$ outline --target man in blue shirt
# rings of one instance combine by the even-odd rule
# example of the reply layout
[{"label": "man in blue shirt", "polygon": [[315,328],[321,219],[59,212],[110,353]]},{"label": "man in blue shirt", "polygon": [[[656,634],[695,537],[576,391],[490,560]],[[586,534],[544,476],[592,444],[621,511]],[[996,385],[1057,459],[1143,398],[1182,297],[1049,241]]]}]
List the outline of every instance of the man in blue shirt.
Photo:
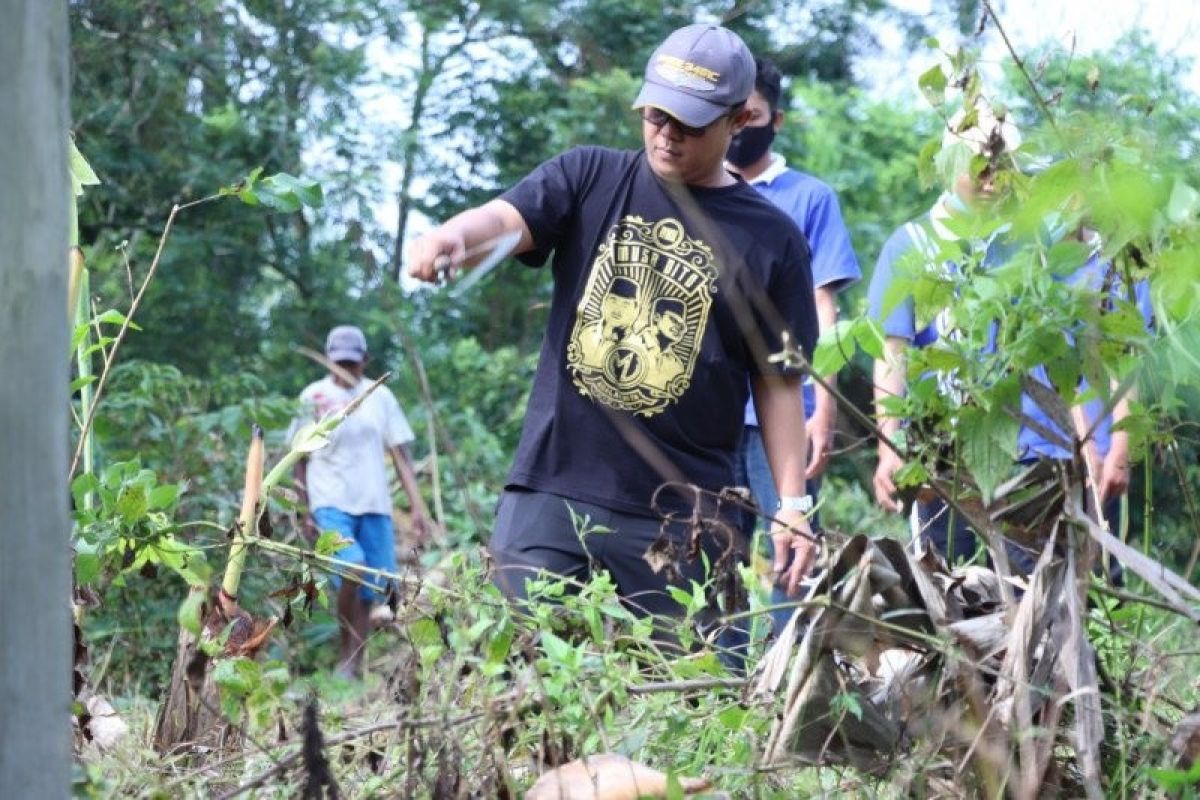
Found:
[{"label": "man in blue shirt", "polygon": [[[906,393],[905,349],[910,345],[924,347],[952,333],[941,314],[919,329],[912,296],[904,297],[892,309],[885,309],[885,298],[899,263],[906,258],[933,258],[945,242],[956,240],[949,221],[960,211],[987,201],[994,191],[990,169],[975,178],[964,168],[955,181],[953,192],[942,195],[926,217],[902,225],[886,240],[868,291],[869,313],[882,322],[885,338],[885,358],[875,362],[874,376],[878,423],[882,433],[890,438],[898,432],[903,421],[885,412],[883,400]],[[1018,439],[1017,461],[1028,465],[1038,461],[1070,462],[1073,456],[1068,447],[1074,437],[1084,438],[1104,408],[1099,398],[1072,409],[1073,431],[1064,433],[1028,394],[1021,395],[1021,413],[1033,423],[1022,426]],[[1129,475],[1127,433],[1111,431],[1111,424],[1127,414],[1126,403],[1120,402],[1110,417],[1101,420],[1083,448],[1108,523],[1115,531],[1119,498],[1128,489]],[[973,533],[941,500],[918,500],[914,506],[915,526],[921,537],[951,561],[969,559],[977,548]],[[994,158],[1018,147],[1021,138],[1012,124],[981,111],[979,125],[960,134],[947,134],[946,147],[966,145],[970,152]],[[894,476],[904,462],[898,454],[881,441],[873,488],[878,503],[887,510],[902,512]],[[1107,285],[1121,295],[1110,279],[1110,265],[1100,260],[1093,240],[1093,254],[1064,282],[1098,292]],[[1002,231],[984,245],[983,265],[1001,265],[1011,256]],[[1031,572],[1034,562],[1032,555],[1011,544],[1006,550],[1018,571]],[[1044,367],[1038,366],[1028,376],[1053,391]],[[1136,301],[1149,326],[1148,298],[1140,291]],[[954,376],[938,376],[946,391],[954,391]],[[988,151],[994,147],[1002,148],[1001,154]],[[1119,566],[1113,569],[1114,578],[1119,575]]]},{"label": "man in blue shirt", "polygon": [[[745,107],[751,113],[747,125],[733,139],[726,157],[729,168],[790,216],[808,239],[812,254],[811,266],[819,328],[823,333],[838,321],[837,294],[861,279],[861,272],[842,216],[836,193],[829,185],[810,175],[787,166],[784,158],[770,148],[785,119],[781,109],[782,75],[771,61],[757,57],[755,87]],[[820,478],[828,462],[837,410],[833,396],[809,380],[802,385],[809,449],[806,477],[808,495],[814,499],[819,489]],[[752,401],[745,408],[745,428],[738,456],[739,480],[749,485],[758,506],[772,516],[779,508],[779,499],[766,457],[755,408]],[[777,588],[772,599],[779,603],[786,602],[786,594]],[[779,628],[790,615],[789,611],[776,621]],[[751,518],[746,533],[751,536],[755,522]]]}]

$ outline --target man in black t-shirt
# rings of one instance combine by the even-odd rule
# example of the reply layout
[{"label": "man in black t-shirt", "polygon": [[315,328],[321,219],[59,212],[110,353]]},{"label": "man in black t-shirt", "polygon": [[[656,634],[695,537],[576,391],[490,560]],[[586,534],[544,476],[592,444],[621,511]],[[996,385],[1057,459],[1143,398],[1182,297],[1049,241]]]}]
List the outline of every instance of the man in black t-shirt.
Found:
[{"label": "man in black t-shirt", "polygon": [[[553,301],[518,451],[500,503],[490,548],[498,567],[497,582],[509,596],[522,597],[531,572],[541,570],[584,580],[596,564],[610,571],[625,601],[648,614],[679,614],[665,575],[652,571],[643,555],[659,534],[658,510],[687,520],[694,498],[685,492],[663,492],[652,509],[652,495],[665,482],[681,482],[715,493],[733,484],[733,467],[749,385],[753,392],[781,502],[774,531],[777,572],[782,572],[789,552],[797,554],[782,580],[793,596],[813,557],[804,475],[808,452],[798,376],[767,361],[781,349],[785,331],[810,357],[817,331],[807,242],[790,218],[722,166],[731,139],[749,118],[744,105],[754,86],[755,62],[740,37],[724,28],[699,23],[676,31],[652,54],[635,107],[642,111],[644,150],[618,151],[595,147],[578,147],[546,162],[501,197],[458,215],[413,244],[408,272],[425,281],[438,280],[444,263],[461,264],[467,252],[508,231],[520,231],[519,259],[536,268],[552,257]],[[681,578],[704,580],[699,558]],[[574,529],[584,514],[591,522],[587,531]]]}]

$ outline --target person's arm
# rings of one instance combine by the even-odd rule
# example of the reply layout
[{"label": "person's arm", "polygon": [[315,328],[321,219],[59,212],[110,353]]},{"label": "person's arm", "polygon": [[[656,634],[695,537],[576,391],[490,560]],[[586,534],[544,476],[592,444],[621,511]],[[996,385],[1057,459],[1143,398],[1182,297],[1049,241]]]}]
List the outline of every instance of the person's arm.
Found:
[{"label": "person's arm", "polygon": [[[1126,494],[1129,488],[1131,471],[1128,435],[1127,431],[1115,431],[1111,433],[1110,448],[1103,462],[1100,479],[1099,493],[1101,502]],[[1114,420],[1119,419],[1114,412]]]},{"label": "person's arm", "polygon": [[[1105,457],[1101,461],[1093,438],[1085,443],[1085,456],[1088,460],[1088,468],[1096,487],[1100,503],[1125,494],[1128,490],[1130,481],[1129,446],[1129,437],[1126,431],[1113,430],[1110,435],[1110,447]],[[1073,408],[1073,419],[1077,428],[1077,435],[1083,437],[1091,426],[1080,405]],[[1129,415],[1128,395],[1115,404],[1111,417],[1113,427]],[[1115,381],[1112,388],[1115,392],[1117,388]]]},{"label": "person's arm", "polygon": [[388,448],[399,479],[409,499],[413,529],[418,542],[425,543],[432,537],[433,525],[428,509],[420,492],[411,458],[406,447],[402,445],[395,445]]},{"label": "person's arm", "polygon": [[[808,480],[816,479],[823,473],[828,463],[834,428],[836,424],[837,408],[833,395],[818,384],[815,389],[815,406],[813,415],[807,422],[807,431],[809,455],[805,476]],[[814,300],[818,318],[819,330],[822,334],[836,326],[838,314],[836,295],[835,291],[826,285],[814,289]],[[836,381],[836,373],[822,377],[828,382]]]},{"label": "person's arm", "polygon": [[[410,248],[408,270],[411,277],[428,282],[436,282],[440,276],[437,264],[439,257],[446,256],[457,266],[470,249],[510,231],[519,230],[522,235],[512,254],[518,254],[533,248],[533,239],[525,220],[514,206],[502,199],[494,199],[482,205],[462,212],[416,240]],[[484,257],[487,253],[478,253],[461,266],[469,266],[472,262]]]},{"label": "person's arm", "polygon": [[310,508],[307,487],[307,470],[308,460],[306,456],[297,461],[293,469],[293,474],[298,503],[303,515],[302,520],[301,531],[306,540],[311,544],[315,543],[319,535],[318,530]]},{"label": "person's arm", "polygon": [[[900,419],[887,413],[882,402],[888,398],[904,396],[907,390],[906,381],[907,365],[905,351],[908,341],[900,337],[889,336],[885,339],[884,358],[875,361],[873,373],[876,420],[882,438],[892,439],[900,428]],[[903,459],[882,440],[878,444],[878,461],[873,480],[873,485],[876,501],[884,509],[899,513],[903,510],[903,503],[896,497],[897,491],[894,481],[894,474],[904,464]]]},{"label": "person's arm", "polygon": [[[754,399],[768,461],[780,497],[801,496],[806,494],[805,468],[807,460],[807,439],[799,377],[764,376],[753,378],[752,384]],[[800,580],[808,573],[816,554],[815,541],[794,533],[793,529],[812,536],[811,526],[803,511],[770,509],[776,519],[771,535],[774,543],[774,570],[777,579],[790,597],[796,595]],[[784,573],[792,552],[791,567]]]}]

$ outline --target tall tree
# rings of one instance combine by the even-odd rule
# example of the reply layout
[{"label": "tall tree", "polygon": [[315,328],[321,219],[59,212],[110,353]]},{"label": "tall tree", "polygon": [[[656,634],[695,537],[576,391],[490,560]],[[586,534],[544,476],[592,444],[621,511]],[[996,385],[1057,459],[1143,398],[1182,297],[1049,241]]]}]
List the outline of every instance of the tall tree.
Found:
[{"label": "tall tree", "polygon": [[69,347],[66,280],[68,244],[67,107],[67,26],[65,2],[2,0],[0,13],[5,21],[0,37],[0,106],[6,110],[0,117],[0,174],[6,177],[0,198],[0,354],[12,377],[0,387],[4,447],[0,449],[0,506],[4,511],[0,550],[0,585],[5,593],[0,612],[0,797],[66,798],[69,793],[70,757],[71,641],[68,602],[70,594],[67,498],[67,356]]},{"label": "tall tree", "polygon": [[212,205],[183,220],[145,302],[141,323],[148,334],[131,337],[128,355],[173,363],[188,372],[227,371],[256,357],[268,335],[287,341],[312,344],[333,309],[349,305],[348,295],[371,280],[372,265],[363,256],[362,232],[354,223],[374,194],[378,161],[359,140],[361,119],[353,92],[366,68],[364,42],[376,25],[371,3],[361,0],[188,0],[78,0],[72,4],[75,129],[80,145],[105,183],[82,207],[83,242],[96,245],[91,257],[101,303],[118,306],[129,294],[126,254],[135,273],[146,265],[171,204],[196,198],[239,180],[254,168],[307,174],[322,180],[330,200],[323,213],[259,214],[233,204]]}]

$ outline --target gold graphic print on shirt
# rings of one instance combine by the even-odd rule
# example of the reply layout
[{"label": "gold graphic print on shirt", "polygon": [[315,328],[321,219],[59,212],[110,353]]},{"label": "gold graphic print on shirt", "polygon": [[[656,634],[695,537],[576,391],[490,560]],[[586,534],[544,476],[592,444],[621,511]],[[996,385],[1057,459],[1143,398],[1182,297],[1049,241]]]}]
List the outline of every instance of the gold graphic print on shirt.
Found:
[{"label": "gold graphic print on shirt", "polygon": [[581,393],[611,408],[651,417],[685,394],[690,382],[716,286],[717,269],[711,247],[688,236],[680,221],[670,218],[651,224],[636,216],[627,216],[615,225],[599,249],[579,305],[566,357],[574,384]]}]

